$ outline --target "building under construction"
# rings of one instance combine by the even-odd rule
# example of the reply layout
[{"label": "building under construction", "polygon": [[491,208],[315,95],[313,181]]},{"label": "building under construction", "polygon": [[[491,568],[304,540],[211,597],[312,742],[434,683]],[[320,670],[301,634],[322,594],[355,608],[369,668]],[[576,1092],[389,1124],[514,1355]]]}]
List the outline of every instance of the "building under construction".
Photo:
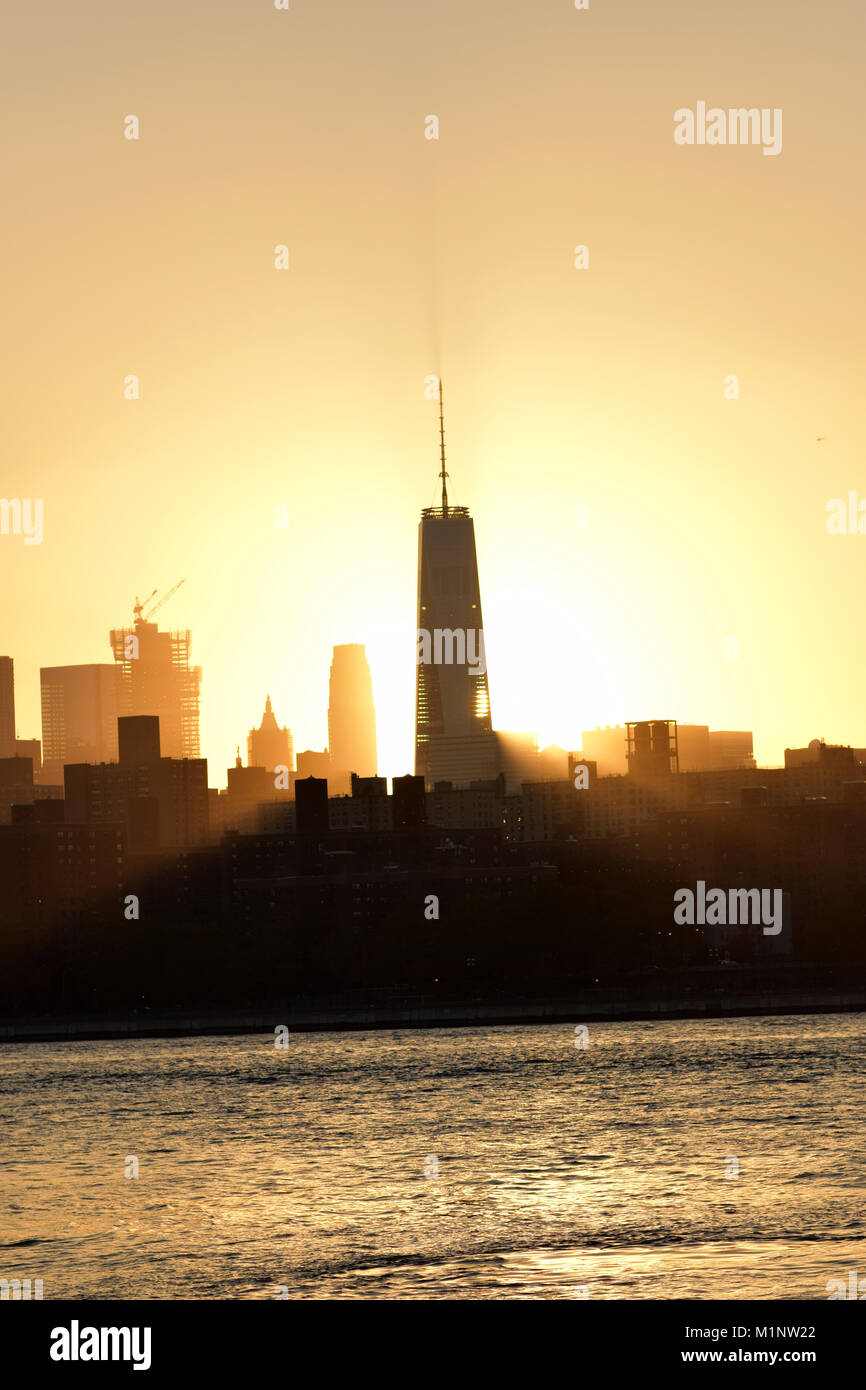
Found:
[{"label": "building under construction", "polygon": [[144,715],[158,716],[162,756],[169,758],[196,758],[200,757],[199,709],[202,668],[190,666],[191,630],[161,631],[153,619],[157,611],[181,585],[177,585],[151,606],[155,590],[143,604],[136,598],[133,626],[110,631],[110,640],[114,659],[119,667],[117,710],[119,716]]}]

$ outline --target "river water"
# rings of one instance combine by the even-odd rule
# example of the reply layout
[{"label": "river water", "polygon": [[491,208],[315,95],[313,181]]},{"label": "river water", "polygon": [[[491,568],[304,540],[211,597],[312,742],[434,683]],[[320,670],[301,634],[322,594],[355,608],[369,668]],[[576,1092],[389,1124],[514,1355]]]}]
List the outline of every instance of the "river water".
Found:
[{"label": "river water", "polygon": [[584,1048],[571,1025],[291,1034],[284,1049],[270,1036],[14,1045],[0,1047],[0,1277],[42,1278],[44,1298],[267,1299],[517,1299],[828,1298],[827,1280],[866,1272],[863,1211],[866,1014],[593,1024]]}]

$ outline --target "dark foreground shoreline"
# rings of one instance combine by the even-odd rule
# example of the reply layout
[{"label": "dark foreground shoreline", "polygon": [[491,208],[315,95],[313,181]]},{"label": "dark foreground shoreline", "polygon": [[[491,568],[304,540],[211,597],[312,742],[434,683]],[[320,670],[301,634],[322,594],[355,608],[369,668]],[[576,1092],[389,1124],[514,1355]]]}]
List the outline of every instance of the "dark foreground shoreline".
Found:
[{"label": "dark foreground shoreline", "polygon": [[597,1022],[670,1020],[769,1015],[788,1015],[866,1011],[866,990],[841,991],[837,988],[781,991],[733,991],[723,999],[717,992],[677,999],[626,999],[573,998],[554,1002],[522,1001],[487,1004],[477,1001],[445,1004],[440,1002],[380,1003],[363,1007],[323,1007],[296,1003],[239,1012],[199,1010],[100,1017],[38,1018],[0,1021],[0,1043],[111,1040],[126,1038],[161,1038],[207,1035],[271,1034],[282,1025],[292,1032],[365,1031],[381,1029],[442,1028]]}]

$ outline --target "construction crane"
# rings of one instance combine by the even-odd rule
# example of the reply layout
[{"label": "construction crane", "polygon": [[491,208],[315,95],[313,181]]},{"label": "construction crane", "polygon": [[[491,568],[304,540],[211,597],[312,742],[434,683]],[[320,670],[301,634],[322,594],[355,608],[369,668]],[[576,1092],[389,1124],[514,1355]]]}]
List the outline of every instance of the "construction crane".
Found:
[{"label": "construction crane", "polygon": [[154,589],[150,595],[142,603],[136,595],[136,599],[133,610],[136,624],[142,620],[142,610],[150,601],[159,590]]},{"label": "construction crane", "polygon": [[177,591],[187,581],[183,579],[177,582],[146,614],[144,611],[158,592],[155,588],[142,604],[137,597],[134,607],[134,618],[136,626],[145,621],[150,621],[156,613]]}]

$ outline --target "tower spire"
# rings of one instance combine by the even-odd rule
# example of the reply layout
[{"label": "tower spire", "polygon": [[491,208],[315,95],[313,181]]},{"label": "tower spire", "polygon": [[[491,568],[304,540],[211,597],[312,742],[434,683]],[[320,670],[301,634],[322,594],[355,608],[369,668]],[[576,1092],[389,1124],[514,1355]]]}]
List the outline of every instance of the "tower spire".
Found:
[{"label": "tower spire", "polygon": [[445,450],[443,401],[442,382],[440,377],[439,383],[440,427],[440,453],[441,467],[440,476],[442,480],[442,510],[444,519],[448,517],[448,504],[446,480],[448,476],[445,466],[446,459]]}]

